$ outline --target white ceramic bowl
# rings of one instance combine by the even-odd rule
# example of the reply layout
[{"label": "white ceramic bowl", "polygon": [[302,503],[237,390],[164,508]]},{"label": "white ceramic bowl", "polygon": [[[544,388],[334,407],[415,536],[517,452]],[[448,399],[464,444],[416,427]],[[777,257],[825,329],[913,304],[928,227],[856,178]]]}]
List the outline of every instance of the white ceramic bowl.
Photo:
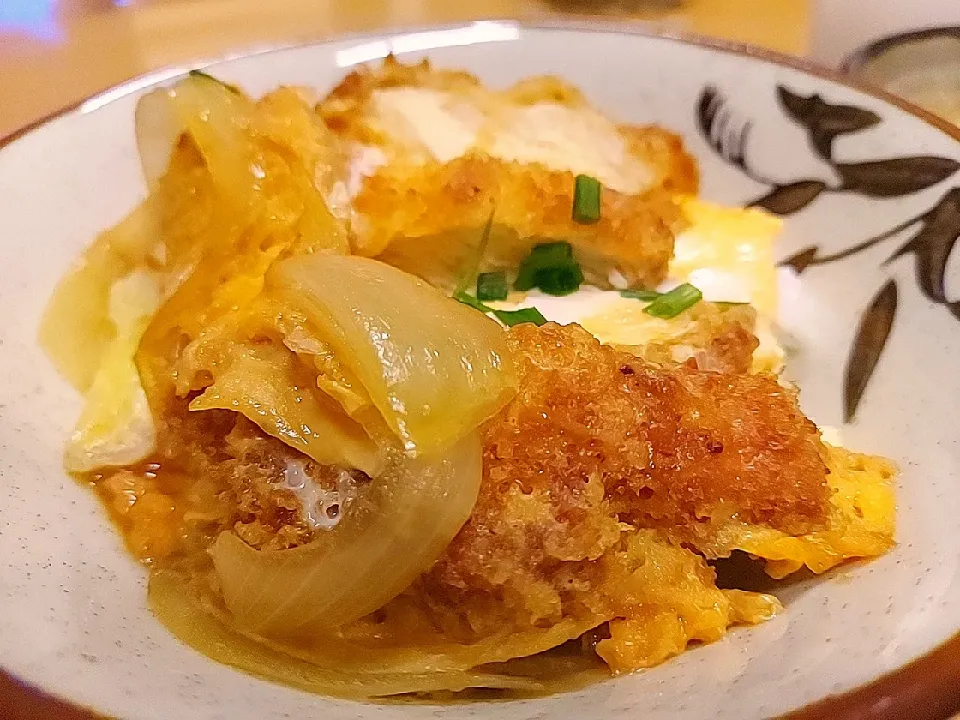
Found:
[{"label": "white ceramic bowl", "polygon": [[704,197],[728,203],[757,201],[788,217],[778,254],[791,260],[783,275],[783,318],[801,348],[789,371],[803,388],[802,406],[819,423],[841,427],[846,445],[896,458],[903,470],[899,491],[899,546],[883,558],[788,588],[784,615],[644,672],[561,696],[497,704],[434,706],[362,705],[317,697],[248,677],[200,656],[175,640],[152,618],[145,605],[144,571],[129,558],[95,498],[61,471],[61,448],[79,407],[79,399],[44,358],[35,341],[39,316],[56,280],[97,232],[119,220],[144,192],[133,138],[133,112],[138,93],[183,71],[153,75],[101,95],[5,145],[0,152],[0,562],[0,663],[6,671],[55,694],[110,715],[141,720],[287,717],[530,720],[537,718],[751,718],[777,714],[874,679],[930,651],[960,629],[960,385],[957,372],[960,342],[960,252],[951,252],[960,228],[960,141],[948,131],[886,100],[777,59],[738,49],[592,27],[531,27],[489,21],[456,28],[343,40],[235,57],[211,64],[214,74],[257,95],[283,82],[329,88],[354,64],[394,52],[408,59],[426,54],[439,66],[465,67],[497,86],[537,73],[555,73],[581,86],[602,110],[625,121],[662,124],[683,134],[702,165]]}]

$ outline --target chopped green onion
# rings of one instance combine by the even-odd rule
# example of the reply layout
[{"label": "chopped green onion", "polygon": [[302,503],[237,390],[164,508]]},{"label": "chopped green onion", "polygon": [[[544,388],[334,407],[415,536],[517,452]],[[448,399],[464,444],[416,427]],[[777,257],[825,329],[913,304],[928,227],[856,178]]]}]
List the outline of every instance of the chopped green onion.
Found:
[{"label": "chopped green onion", "polygon": [[488,272],[486,273],[481,273],[477,276],[476,291],[476,296],[479,301],[499,301],[507,299],[508,289],[505,273],[501,272]]},{"label": "chopped green onion", "polygon": [[487,306],[474,297],[463,291],[458,290],[454,292],[453,297],[454,299],[475,309],[485,313],[489,313],[493,312],[493,309]]},{"label": "chopped green onion", "polygon": [[217,83],[236,94],[243,94],[237,86],[224,82],[201,70],[194,69],[189,71],[188,75],[192,77],[200,77]]},{"label": "chopped green onion", "polygon": [[465,292],[460,291],[454,293],[453,298],[462,303],[487,314],[491,313],[506,326],[511,327],[528,321],[540,326],[547,322],[543,315],[535,308],[527,308],[516,310],[499,310],[491,308]]},{"label": "chopped green onion", "polygon": [[567,241],[537,244],[522,262],[514,286],[516,290],[526,291],[536,287],[548,294],[559,296],[567,295],[576,291],[585,279],[582,270],[573,256],[572,247]]},{"label": "chopped green onion", "polygon": [[702,298],[702,293],[698,288],[688,283],[684,283],[661,295],[645,308],[644,312],[656,317],[664,319],[669,319],[674,317],[698,303]]},{"label": "chopped green onion", "polygon": [[543,326],[547,321],[537,308],[527,308],[513,311],[493,310],[494,315],[504,324],[510,327],[523,323],[533,323],[538,326]]},{"label": "chopped green onion", "polygon": [[601,213],[601,184],[597,179],[586,175],[576,175],[575,184],[572,217],[574,221],[580,224],[592,224],[599,221]]},{"label": "chopped green onion", "polygon": [[571,264],[575,264],[572,253],[572,246],[566,242],[555,242],[551,243],[542,243],[533,247],[529,254],[521,263],[517,278],[514,284],[515,289],[523,291],[529,290],[537,286],[538,274],[546,269],[558,267],[565,267]]},{"label": "chopped green onion", "polygon": [[627,289],[620,291],[620,295],[625,298],[649,302],[655,300],[661,296],[660,292],[654,290],[638,289]]},{"label": "chopped green onion", "polygon": [[478,276],[480,266],[490,240],[495,211],[495,207],[491,212],[482,230],[478,245],[470,259],[469,263],[464,269],[454,291],[454,297],[459,293],[465,293],[467,289],[474,283]]},{"label": "chopped green onion", "polygon": [[585,278],[579,266],[575,263],[567,266],[544,270],[538,276],[538,287],[545,293],[555,296],[564,296],[575,292],[583,282]]},{"label": "chopped green onion", "polygon": [[723,310],[732,308],[737,307],[749,305],[749,303],[745,302],[721,301],[714,301],[713,304],[719,309],[723,309]]}]

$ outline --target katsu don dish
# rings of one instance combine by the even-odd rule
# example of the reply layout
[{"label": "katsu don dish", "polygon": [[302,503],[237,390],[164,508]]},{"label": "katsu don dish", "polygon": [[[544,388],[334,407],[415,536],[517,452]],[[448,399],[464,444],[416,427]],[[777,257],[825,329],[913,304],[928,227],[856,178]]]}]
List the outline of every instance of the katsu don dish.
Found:
[{"label": "katsu don dish", "polygon": [[97,237],[58,286],[43,318],[40,341],[56,367],[84,396],[84,408],[64,451],[65,468],[98,495],[129,551],[149,572],[149,607],[178,639],[213,659],[260,677],[324,695],[358,699],[466,700],[536,696],[648,668],[729,632],[791,611],[776,598],[781,581],[821,574],[847,561],[877,557],[894,545],[896,465],[828,442],[798,404],[801,390],[779,376],[790,359],[779,342],[774,246],[783,221],[761,209],[719,206],[698,197],[698,161],[669,128],[625,124],[598,111],[578,89],[555,77],[528,78],[507,89],[490,89],[470,74],[389,59],[351,72],[325,97],[308,88],[282,87],[258,99],[199,71],[141,97],[134,122],[148,194],[126,218]]}]

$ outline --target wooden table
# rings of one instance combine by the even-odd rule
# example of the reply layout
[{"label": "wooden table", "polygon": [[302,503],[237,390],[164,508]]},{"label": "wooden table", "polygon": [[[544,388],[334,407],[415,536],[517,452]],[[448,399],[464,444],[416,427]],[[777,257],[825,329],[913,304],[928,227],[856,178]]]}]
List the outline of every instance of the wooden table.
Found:
[{"label": "wooden table", "polygon": [[[603,13],[608,20],[646,21],[660,26],[757,44],[800,55],[806,49],[810,0],[684,0],[674,8],[669,0],[474,0],[470,3],[435,0],[0,0],[0,138],[40,117],[126,79],[154,69],[184,61],[213,58],[230,51],[323,38],[340,33],[488,18],[541,19],[566,10],[580,15]],[[625,5],[653,9],[623,11]]]}]

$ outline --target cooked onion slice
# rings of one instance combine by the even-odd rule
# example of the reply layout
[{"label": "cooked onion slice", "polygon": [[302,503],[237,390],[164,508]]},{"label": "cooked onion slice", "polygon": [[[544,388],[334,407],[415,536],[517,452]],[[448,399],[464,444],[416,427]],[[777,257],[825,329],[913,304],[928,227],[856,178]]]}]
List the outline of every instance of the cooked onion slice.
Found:
[{"label": "cooked onion slice", "polygon": [[135,129],[138,149],[145,178],[151,187],[166,173],[175,147],[183,134],[191,136],[200,149],[216,182],[222,187],[247,192],[247,187],[235,183],[251,174],[252,150],[245,133],[253,115],[254,104],[250,99],[207,76],[191,75],[168,88],[159,88],[143,96],[138,102],[135,114]]},{"label": "cooked onion slice", "polygon": [[314,379],[298,367],[294,356],[284,348],[267,345],[245,345],[230,343],[222,350],[225,356],[220,363],[212,385],[190,403],[190,410],[226,409],[241,413],[270,435],[299,450],[320,464],[345,466],[359,469],[370,475],[376,475],[381,469],[381,458],[376,444],[358,423],[350,418],[335,401],[318,398]]},{"label": "cooked onion slice", "polygon": [[469,516],[476,501],[482,474],[482,451],[477,433],[470,434],[441,456],[415,459],[399,453],[388,470],[364,488],[333,530],[309,544],[288,550],[266,551],[253,549],[231,532],[221,533],[211,551],[226,604],[240,630],[273,637],[295,637],[335,628],[374,611],[399,594],[439,557]]},{"label": "cooked onion slice", "polygon": [[[482,670],[436,671],[423,661],[418,670],[404,671],[392,670],[384,663],[359,671],[355,667],[342,667],[334,663],[320,663],[313,659],[304,659],[288,654],[278,647],[270,647],[238,632],[206,606],[181,577],[173,573],[157,572],[151,576],[149,590],[150,608],[168,630],[186,644],[213,659],[257,676],[316,693],[340,697],[360,699],[407,693],[423,693],[441,691],[458,691],[470,688],[502,688],[528,693],[542,691],[542,684],[534,679]],[[346,643],[334,640],[328,647],[335,645],[341,654],[350,654]]]},{"label": "cooked onion slice", "polygon": [[274,266],[267,278],[268,288],[289,306],[302,313],[350,374],[359,380],[391,429],[399,436],[408,452],[429,454],[445,448],[495,413],[514,391],[516,379],[504,332],[496,322],[446,297],[418,279],[383,263],[360,257],[320,253],[288,259]]}]

